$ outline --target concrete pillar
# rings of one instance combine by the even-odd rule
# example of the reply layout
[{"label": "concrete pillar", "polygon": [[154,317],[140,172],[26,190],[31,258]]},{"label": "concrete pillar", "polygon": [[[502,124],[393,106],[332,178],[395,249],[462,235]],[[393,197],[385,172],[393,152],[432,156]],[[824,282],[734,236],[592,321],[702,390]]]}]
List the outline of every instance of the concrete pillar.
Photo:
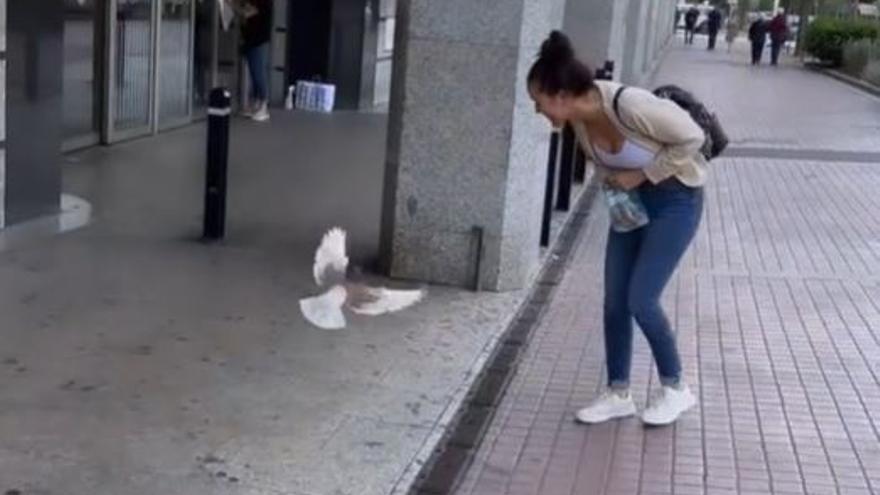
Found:
[{"label": "concrete pillar", "polygon": [[6,137],[6,58],[6,26],[7,0],[0,0],[0,56],[0,89],[0,230],[5,226],[5,214],[6,210],[5,206],[6,202],[5,198],[6,186],[6,145],[5,141]]},{"label": "concrete pillar", "polygon": [[564,24],[565,32],[570,36],[581,58],[594,67],[601,65],[605,60],[614,60],[617,68],[615,78],[630,84],[644,84],[644,78],[655,66],[662,53],[671,34],[676,0],[568,0]]},{"label": "concrete pillar", "polygon": [[631,16],[630,24],[631,28],[628,32],[628,45],[631,46],[631,56],[626,63],[629,69],[625,81],[630,84],[640,84],[644,71],[646,53],[644,40],[648,29],[650,5],[653,0],[631,0],[630,8]]},{"label": "concrete pillar", "polygon": [[485,233],[480,278],[484,289],[507,290],[525,287],[538,266],[541,212],[550,128],[536,113],[525,88],[524,78],[549,30],[562,26],[565,0],[399,0],[398,7],[381,244],[383,266],[395,277],[462,286],[470,285],[475,278],[476,240],[472,227],[481,227]]},{"label": "concrete pillar", "polygon": [[60,205],[61,173],[60,166],[62,97],[63,35],[63,0],[9,0],[5,3],[7,19],[6,81],[5,130],[5,166],[0,180],[4,187],[2,215],[5,226],[42,216],[57,213]]},{"label": "concrete pillar", "polygon": [[[606,0],[568,0],[566,7],[564,26],[564,30],[571,40],[581,58],[593,68],[601,66],[605,60],[612,59],[612,39],[617,26],[615,12],[620,10],[617,2]],[[623,0],[627,4],[629,0]]]},{"label": "concrete pillar", "polygon": [[661,0],[647,0],[648,5],[646,6],[647,14],[645,29],[645,33],[643,37],[644,51],[644,57],[641,69],[643,74],[647,74],[653,68],[657,53],[655,49],[656,45],[656,31],[659,27],[660,20],[658,4]]}]

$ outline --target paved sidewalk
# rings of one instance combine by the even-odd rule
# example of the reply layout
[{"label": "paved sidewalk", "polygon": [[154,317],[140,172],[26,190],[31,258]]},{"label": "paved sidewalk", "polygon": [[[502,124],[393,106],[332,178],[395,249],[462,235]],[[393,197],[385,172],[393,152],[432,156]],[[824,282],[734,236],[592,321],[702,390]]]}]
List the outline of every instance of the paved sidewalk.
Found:
[{"label": "paved sidewalk", "polygon": [[526,294],[522,291],[497,295],[433,286],[427,300],[407,312],[375,318],[352,317],[346,331],[328,332],[310,327],[300,316],[297,299],[316,292],[311,273],[315,246],[326,228],[339,224],[349,231],[352,262],[368,264],[377,252],[386,120],[383,115],[340,113],[330,116],[277,111],[267,126],[237,121],[231,139],[228,238],[221,244],[198,243],[203,185],[204,128],[197,125],[153,138],[73,154],[65,167],[65,190],[91,202],[95,220],[87,227],[59,236],[24,240],[0,251],[0,493],[37,495],[379,495],[405,492],[442,434],[495,343]]},{"label": "paved sidewalk", "polygon": [[[804,159],[846,151],[869,157],[880,149],[880,101],[824,76],[791,66],[751,68],[741,50],[730,54],[676,46],[659,72],[656,83],[675,82],[692,88],[718,111],[734,140],[733,147],[751,147],[750,158],[726,158],[713,162],[703,226],[663,300],[677,329],[688,379],[700,397],[702,406],[686,415],[675,427],[646,429],[636,418],[589,427],[573,423],[573,416],[605,383],[601,326],[602,263],[607,220],[598,204],[564,280],[541,323],[474,462],[458,491],[459,495],[716,494],[880,494],[880,220],[880,162]],[[633,366],[634,393],[641,404],[658,382],[644,337],[638,336]],[[799,150],[796,159],[770,150]]]}]

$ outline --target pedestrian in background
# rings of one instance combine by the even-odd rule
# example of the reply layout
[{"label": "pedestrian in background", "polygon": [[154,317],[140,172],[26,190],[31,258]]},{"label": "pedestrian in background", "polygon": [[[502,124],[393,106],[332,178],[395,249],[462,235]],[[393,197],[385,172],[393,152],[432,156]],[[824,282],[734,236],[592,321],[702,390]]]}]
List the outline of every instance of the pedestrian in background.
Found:
[{"label": "pedestrian in background", "polygon": [[240,22],[241,30],[241,49],[247,64],[251,82],[250,105],[245,107],[242,114],[256,121],[261,122],[269,120],[270,116],[268,109],[268,85],[269,55],[272,26],[272,0],[226,0],[238,17]]},{"label": "pedestrian in background", "polygon": [[685,44],[693,44],[693,40],[695,32],[696,26],[697,21],[699,17],[699,10],[695,6],[691,6],[691,8],[686,12],[685,17]]},{"label": "pedestrian in background", "polygon": [[707,21],[708,35],[708,50],[714,50],[718,33],[722,25],[723,18],[719,8],[714,8],[709,12]]},{"label": "pedestrian in background", "polygon": [[751,44],[751,55],[752,65],[760,65],[767,36],[767,23],[765,19],[759,16],[751,25],[749,29],[749,37]]},{"label": "pedestrian in background", "polygon": [[771,45],[771,64],[774,66],[778,65],[778,61],[781,49],[786,43],[788,36],[788,29],[785,12],[782,8],[770,22],[768,30],[769,30]]},{"label": "pedestrian in background", "polygon": [[736,15],[735,17],[732,12],[728,17],[725,29],[725,38],[727,45],[727,49],[728,53],[730,52],[739,32],[739,23],[737,22]]}]

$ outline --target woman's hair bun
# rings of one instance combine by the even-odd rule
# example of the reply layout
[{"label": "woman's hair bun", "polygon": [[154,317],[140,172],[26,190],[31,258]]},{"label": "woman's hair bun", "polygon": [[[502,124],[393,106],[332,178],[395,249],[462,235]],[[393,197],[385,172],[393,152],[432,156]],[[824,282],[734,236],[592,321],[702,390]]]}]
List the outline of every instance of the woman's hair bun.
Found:
[{"label": "woman's hair bun", "polygon": [[575,58],[575,54],[574,49],[570,40],[567,36],[558,30],[554,30],[542,44],[539,57],[553,64],[563,63]]}]

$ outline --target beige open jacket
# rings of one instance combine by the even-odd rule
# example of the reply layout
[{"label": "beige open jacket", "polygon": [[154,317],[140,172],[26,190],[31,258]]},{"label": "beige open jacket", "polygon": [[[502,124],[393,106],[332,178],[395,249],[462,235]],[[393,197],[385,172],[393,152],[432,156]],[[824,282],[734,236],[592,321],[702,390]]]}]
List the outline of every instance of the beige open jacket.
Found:
[{"label": "beige open jacket", "polygon": [[[622,85],[616,82],[600,80],[595,82],[600,92],[604,109],[608,117],[626,138],[654,152],[655,156],[653,164],[643,170],[649,181],[656,184],[673,176],[689,187],[699,187],[705,184],[707,175],[707,163],[700,150],[705,138],[703,130],[697,125],[686,111],[670,100],[657,97],[647,90],[629,86],[620,96],[618,109],[620,114],[619,120],[613,106],[613,100],[616,92]],[[583,124],[573,121],[572,126],[581,146],[586,154],[596,166],[600,180],[610,172],[600,164],[595,157],[589,137]]]}]

